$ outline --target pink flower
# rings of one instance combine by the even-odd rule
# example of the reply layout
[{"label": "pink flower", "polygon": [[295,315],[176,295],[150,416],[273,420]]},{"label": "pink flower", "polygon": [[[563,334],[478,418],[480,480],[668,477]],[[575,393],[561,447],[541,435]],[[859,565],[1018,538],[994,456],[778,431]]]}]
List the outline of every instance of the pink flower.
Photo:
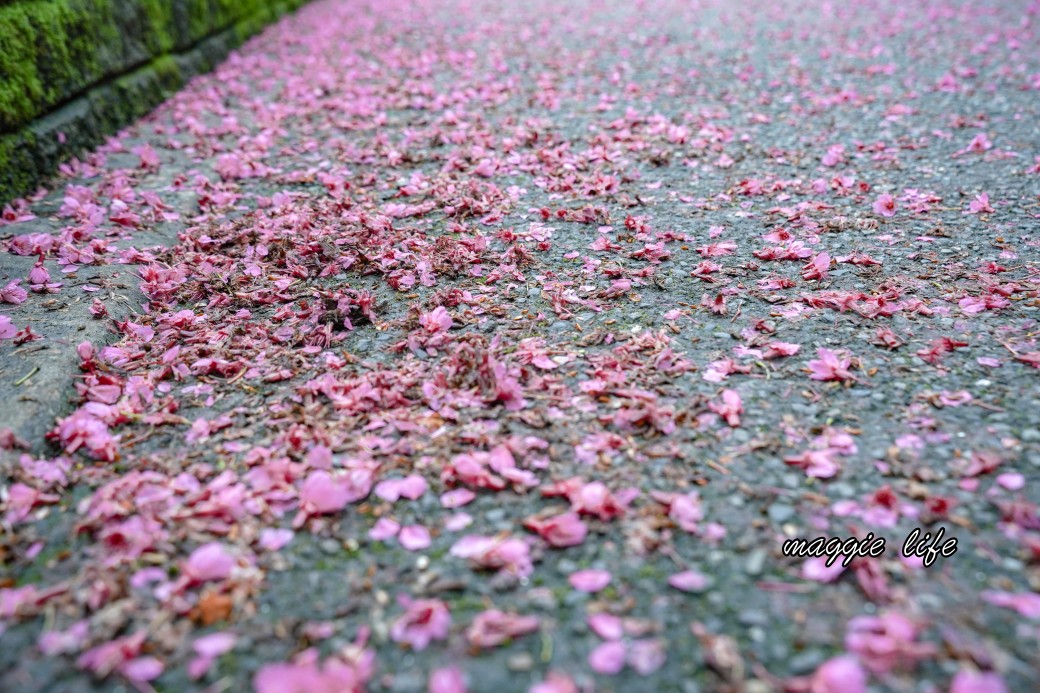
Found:
[{"label": "pink flower", "polygon": [[25,301],[28,295],[25,290],[18,286],[20,279],[11,280],[6,286],[0,288],[0,302],[5,302],[13,304],[19,304]]},{"label": "pink flower", "polygon": [[597,673],[604,675],[613,675],[619,673],[625,666],[626,649],[624,643],[620,641],[608,641],[599,645],[589,654],[588,661],[590,668]]},{"label": "pink flower", "polygon": [[196,583],[222,580],[228,578],[236,565],[234,557],[230,555],[222,544],[218,542],[210,542],[194,550],[190,555],[183,567],[184,575]]},{"label": "pink flower", "polygon": [[432,640],[441,640],[447,637],[451,623],[451,615],[443,601],[432,599],[411,600],[403,599],[406,611],[393,625],[390,632],[391,637],[395,642],[408,644],[416,651],[424,650]]},{"label": "pink flower", "polygon": [[969,208],[966,213],[974,214],[985,213],[992,213],[995,211],[990,204],[988,194],[984,192],[976,196],[969,204]]},{"label": "pink flower", "polygon": [[95,459],[110,461],[115,460],[116,450],[116,443],[107,426],[102,420],[92,415],[84,407],[74,411],[71,415],[60,421],[57,430],[57,434],[67,453],[72,453],[84,446]]},{"label": "pink flower", "polygon": [[855,657],[850,655],[843,655],[826,661],[818,668],[811,678],[810,687],[810,693],[867,693],[867,675]]},{"label": "pink flower", "polygon": [[403,548],[410,551],[416,551],[428,548],[431,544],[431,539],[429,531],[421,525],[416,524],[408,526],[402,527],[398,536],[398,540]]},{"label": "pink flower", "polygon": [[524,521],[524,526],[539,535],[552,546],[559,548],[574,546],[583,543],[588,531],[587,527],[581,520],[578,514],[574,512],[567,512],[544,520],[529,518]]},{"label": "pink flower", "polygon": [[810,379],[825,381],[836,380],[842,381],[856,378],[848,371],[851,365],[851,359],[847,357],[840,357],[834,352],[829,349],[821,347],[817,351],[818,359],[809,361],[807,365],[811,372]]},{"label": "pink flower", "polygon": [[720,315],[726,315],[727,311],[727,307],[725,301],[725,296],[720,293],[713,298],[707,293],[702,296],[702,299],[700,305],[708,308],[714,313]]},{"label": "pink flower", "polygon": [[419,319],[421,327],[430,335],[449,331],[453,325],[452,317],[443,306],[439,306],[429,313],[422,314]]},{"label": "pink flower", "polygon": [[34,285],[43,285],[50,281],[50,274],[44,266],[42,262],[37,262],[35,266],[29,271],[29,282]]},{"label": "pink flower", "polygon": [[964,151],[972,153],[982,153],[992,148],[992,143],[985,132],[981,132],[974,137]]},{"label": "pink flower", "polygon": [[428,693],[466,693],[465,678],[462,671],[457,667],[445,667],[434,670],[430,675],[428,685]]},{"label": "pink flower", "polygon": [[967,669],[961,669],[955,676],[952,682],[949,693],[1008,693],[1008,689],[1002,677],[997,672],[984,672]]},{"label": "pink flower", "polygon": [[687,570],[673,575],[668,578],[668,583],[673,587],[682,591],[689,592],[698,592],[702,591],[709,585],[710,581],[708,577],[698,571],[692,570]]},{"label": "pink flower", "polygon": [[612,576],[610,571],[591,569],[574,572],[569,577],[569,582],[576,590],[584,592],[594,593],[602,590],[610,583]]},{"label": "pink flower", "polygon": [[735,427],[740,425],[740,416],[744,411],[741,398],[737,392],[731,389],[725,389],[722,393],[722,404],[714,402],[709,403],[709,408],[721,417],[723,417],[729,426]]},{"label": "pink flower", "polygon": [[837,165],[845,159],[845,147],[840,144],[829,146],[827,151],[822,158],[821,162],[824,167],[832,167]]},{"label": "pink flower", "polygon": [[466,634],[468,640],[474,647],[483,648],[495,647],[511,639],[534,632],[539,629],[539,621],[537,617],[531,616],[522,616],[493,609],[481,613],[474,620]]},{"label": "pink flower", "polygon": [[873,211],[878,214],[884,217],[891,217],[895,215],[897,208],[895,200],[891,194],[881,194],[876,200],[873,205]]},{"label": "pink flower", "polygon": [[802,276],[804,280],[823,280],[827,278],[831,259],[827,252],[821,252],[803,267]]}]

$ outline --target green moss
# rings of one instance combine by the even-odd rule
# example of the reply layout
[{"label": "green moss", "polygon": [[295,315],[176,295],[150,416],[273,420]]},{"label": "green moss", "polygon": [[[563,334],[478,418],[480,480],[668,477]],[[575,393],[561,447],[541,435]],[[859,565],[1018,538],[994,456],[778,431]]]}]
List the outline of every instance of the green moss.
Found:
[{"label": "green moss", "polygon": [[7,129],[11,123],[17,122],[33,109],[33,104],[43,99],[43,88],[36,74],[35,55],[32,26],[24,12],[19,11],[17,6],[0,8],[0,127]]},{"label": "green moss", "polygon": [[146,114],[163,101],[165,97],[183,84],[183,77],[175,60],[169,56],[162,56],[145,67],[127,75],[119,78],[106,87],[95,90],[89,95],[97,122],[103,131],[112,132],[129,122]]},{"label": "green moss", "polygon": [[[10,131],[103,80],[125,72],[173,50],[177,44],[176,6],[196,3],[171,3],[165,0],[23,0],[0,8],[0,129]],[[235,16],[208,19],[193,36],[192,43],[212,33],[215,26],[229,26]],[[252,0],[243,5],[254,5],[258,0]]]},{"label": "green moss", "polygon": [[31,191],[38,185],[40,177],[33,154],[36,148],[35,136],[31,133],[26,132],[10,135],[0,135],[0,202]]},{"label": "green moss", "polygon": [[666,571],[655,565],[647,563],[641,565],[637,571],[637,576],[640,578],[653,579],[662,579],[668,576],[667,575]]},{"label": "green moss", "polygon": [[[211,68],[233,48],[285,11],[303,5],[305,0],[59,0],[0,0],[0,203],[32,190],[60,161],[100,142],[104,137],[151,110],[191,74]],[[54,113],[68,114],[77,103],[70,121],[57,123],[58,130],[69,135],[65,144],[53,142]]]}]

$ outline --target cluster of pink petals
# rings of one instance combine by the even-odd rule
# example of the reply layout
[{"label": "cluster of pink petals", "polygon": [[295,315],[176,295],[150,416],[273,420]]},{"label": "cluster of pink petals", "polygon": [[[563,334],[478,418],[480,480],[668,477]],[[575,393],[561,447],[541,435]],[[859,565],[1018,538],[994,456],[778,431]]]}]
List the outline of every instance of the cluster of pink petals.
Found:
[{"label": "cluster of pink petals", "polygon": [[374,674],[375,652],[355,646],[349,657],[330,657],[320,664],[317,650],[309,649],[297,655],[293,662],[269,664],[262,666],[253,677],[253,685],[256,693],[364,693],[368,688],[367,683]]},{"label": "cluster of pink petals", "polygon": [[4,302],[12,304],[19,304],[25,301],[28,296],[27,292],[19,286],[21,280],[15,279],[4,286],[0,287],[0,302]]},{"label": "cluster of pink petals", "polygon": [[897,210],[896,202],[893,196],[889,194],[881,194],[876,200],[873,205],[873,211],[878,214],[884,217],[891,217],[895,215]]},{"label": "cluster of pink petals", "polygon": [[845,640],[845,646],[848,651],[857,655],[862,663],[873,673],[883,674],[898,668],[909,668],[916,664],[918,660],[935,656],[935,647],[928,643],[917,642],[918,628],[914,622],[895,611],[887,611],[878,616],[863,616],[852,619],[848,624]]},{"label": "cluster of pink petals", "polygon": [[828,660],[821,665],[814,673],[808,682],[807,693],[867,693],[868,674],[853,655],[842,655]]},{"label": "cluster of pink petals", "polygon": [[594,516],[605,521],[613,520],[624,515],[632,501],[639,495],[638,489],[629,487],[613,494],[603,482],[596,481],[586,483],[582,477],[575,477],[570,479],[542,487],[542,495],[546,497],[564,496],[570,501],[572,510],[582,515]]},{"label": "cluster of pink petals", "polygon": [[228,632],[216,632],[200,637],[194,641],[192,648],[196,656],[187,664],[187,671],[191,679],[201,679],[213,666],[218,658],[233,649],[237,640],[235,634]]},{"label": "cluster of pink petals", "polygon": [[722,393],[722,402],[709,402],[709,408],[724,419],[729,426],[734,427],[739,426],[741,421],[740,417],[744,410],[740,395],[735,390],[729,389],[725,389]]},{"label": "cluster of pink petals", "polygon": [[627,641],[618,639],[603,642],[591,651],[588,657],[589,666],[594,672],[604,675],[617,675],[628,665],[639,675],[648,676],[661,668],[667,660],[667,652],[665,642],[659,639],[647,639]]},{"label": "cluster of pink petals", "polygon": [[309,517],[339,512],[348,504],[363,500],[371,490],[373,481],[371,471],[363,467],[359,467],[335,476],[324,470],[317,470],[310,473],[300,487],[300,510],[293,522],[294,527],[300,527]]},{"label": "cluster of pink petals", "polygon": [[108,426],[103,420],[92,414],[84,408],[80,408],[60,421],[57,430],[57,435],[67,453],[73,453],[84,447],[95,459],[110,461],[115,459],[117,452],[117,443]]},{"label": "cluster of pink petals", "polygon": [[820,450],[807,450],[797,455],[784,457],[785,464],[797,467],[805,471],[807,476],[815,478],[830,478],[836,475],[841,469],[839,462],[835,459],[835,452],[829,448]]},{"label": "cluster of pink petals", "polygon": [[407,644],[417,651],[425,650],[432,641],[447,638],[451,624],[451,615],[445,603],[435,599],[425,599],[413,600],[402,597],[401,601],[406,610],[392,625],[390,635],[395,642]]},{"label": "cluster of pink petals", "polygon": [[579,545],[584,542],[589,529],[577,513],[572,511],[545,518],[534,517],[524,520],[524,526],[539,535],[552,547],[561,548]]},{"label": "cluster of pink petals", "polygon": [[183,564],[182,573],[193,583],[200,583],[210,581],[220,581],[229,578],[238,563],[221,542],[210,542],[194,550]]},{"label": "cluster of pink petals", "polygon": [[428,487],[426,480],[420,475],[413,474],[401,479],[387,479],[380,482],[375,486],[374,493],[377,497],[390,502],[394,502],[401,498],[416,500],[424,494]]},{"label": "cluster of pink petals", "polygon": [[529,545],[521,538],[502,536],[489,537],[476,535],[467,535],[458,540],[450,550],[451,555],[467,560],[475,568],[490,570],[503,570],[522,578],[534,572]]},{"label": "cluster of pink petals", "polygon": [[[680,70],[636,77],[644,57],[671,66],[667,35],[629,51],[656,3],[617,4],[607,31],[594,34],[608,62],[591,73],[535,24],[518,27],[459,2],[450,27],[478,27],[448,39],[430,3],[364,2],[315,4],[176,98],[125,145],[121,137],[64,168],[60,231],[4,235],[3,250],[23,257],[23,276],[0,284],[0,349],[38,338],[20,316],[61,288],[58,270],[111,335],[108,345],[79,344],[78,406],[50,434],[67,458],[23,459],[0,489],[4,547],[17,567],[55,563],[53,541],[28,523],[55,515],[71,489],[87,490],[74,531],[90,537],[87,566],[65,584],[0,588],[0,630],[27,618],[47,618],[37,649],[69,660],[98,678],[119,674],[140,691],[182,659],[190,679],[205,680],[240,640],[229,631],[190,635],[199,599],[217,593],[243,599],[300,531],[327,539],[366,526],[353,516],[378,517],[367,537],[419,552],[472,524],[475,515],[514,492],[534,505],[521,538],[496,521],[495,536],[463,535],[449,552],[477,571],[478,591],[526,583],[546,546],[610,566],[592,545],[668,557],[680,566],[727,530],[708,520],[718,492],[702,500],[684,473],[684,456],[720,442],[737,473],[778,462],[763,453],[779,440],[796,452],[782,460],[816,479],[834,478],[857,450],[851,429],[820,429],[782,413],[801,345],[788,342],[834,320],[865,328],[885,352],[869,360],[881,370],[916,354],[944,384],[896,403],[893,459],[862,465],[862,474],[899,477],[864,499],[838,501],[802,518],[813,528],[955,519],[978,488],[994,506],[1000,532],[1025,556],[1040,557],[1036,515],[1015,434],[979,427],[999,452],[972,450],[951,437],[951,419],[1012,401],[1004,387],[967,391],[975,365],[1033,375],[1040,366],[1033,325],[1010,318],[1037,298],[1036,239],[1016,226],[1015,182],[951,203],[956,188],[897,191],[917,148],[972,156],[962,166],[993,166],[1022,152],[996,150],[984,128],[1019,127],[1008,121],[949,113],[951,133],[909,122],[933,92],[995,94],[1003,79],[1035,94],[1040,78],[1024,65],[1033,25],[995,2],[980,12],[942,2],[908,10],[844,3],[819,13],[820,65],[848,67],[833,50],[847,47],[868,81],[794,60],[771,64],[767,81],[742,58],[721,68],[747,86],[711,103],[712,41],[701,40]],[[787,686],[794,693],[866,693],[869,675],[897,686],[923,659],[957,656],[950,693],[1006,693],[986,655],[943,651],[923,640],[923,626],[892,610],[850,620],[842,653]],[[566,581],[588,605],[590,630],[604,640],[587,657],[593,674],[653,674],[667,661],[664,627],[626,610],[631,584],[608,590],[616,574],[598,567],[571,571]],[[373,678],[375,656],[363,636],[323,661],[315,649],[260,669],[252,684],[261,693],[327,693],[412,684]],[[938,83],[898,64],[887,40],[909,21],[924,32],[952,18],[970,28]],[[843,585],[771,584],[777,590],[859,590],[868,601],[914,607],[915,559],[855,560]],[[877,103],[884,137],[863,142],[830,125],[791,152],[768,146],[774,129]],[[452,635],[452,616],[443,600],[403,598],[388,636],[418,652]],[[459,636],[475,649],[495,648],[552,624],[487,606]],[[681,567],[651,600],[654,611],[693,604],[713,583],[709,574]],[[807,365],[811,380],[849,384],[865,369],[851,351],[821,347]],[[147,303],[125,314],[107,277],[114,263],[136,266]],[[673,256],[702,287],[699,303],[661,304]],[[989,589],[980,599],[1027,619],[1040,619],[1040,595]],[[972,257],[936,232],[949,217],[976,231],[991,255]],[[44,216],[53,198],[40,195],[3,207],[0,228]],[[667,209],[730,224],[695,233],[657,227]],[[427,683],[431,693],[466,691],[462,668],[437,664]],[[818,556],[800,564],[802,579],[835,583],[847,567]],[[694,179],[696,195],[651,174],[669,156]],[[131,247],[184,214],[169,249]],[[858,390],[814,386],[805,393],[825,411]],[[530,693],[578,693],[574,679],[551,671]],[[706,340],[686,354],[689,336],[721,329],[742,341],[733,349]],[[778,396],[751,417],[744,410],[752,380]],[[939,490],[925,476],[953,454],[954,490]],[[313,642],[330,639],[341,622],[305,623],[296,634]],[[623,311],[642,300],[656,327],[630,329]],[[768,3],[735,12],[765,20],[799,13]],[[368,331],[403,336],[384,353],[367,354]],[[591,96],[590,121],[563,129],[576,99]],[[588,16],[561,2],[559,26],[581,30]],[[695,109],[658,109],[660,99],[686,89]],[[671,486],[636,505],[646,473]],[[829,30],[862,10],[855,41]],[[764,248],[722,237],[758,227]],[[695,481],[716,484],[727,469],[704,464]],[[1013,357],[961,356],[1000,343]],[[436,516],[420,516],[430,490],[440,494]],[[553,444],[517,431],[554,427]],[[706,402],[687,391],[691,383],[712,382]],[[424,566],[414,594],[435,594]],[[29,446],[0,430],[4,450]],[[602,478],[573,477],[575,465]],[[376,302],[393,294],[392,311]]]},{"label": "cluster of pink petals", "polygon": [[538,631],[539,625],[539,619],[534,616],[524,616],[513,613],[508,613],[495,609],[491,609],[478,614],[466,632],[466,637],[470,644],[478,648],[490,648],[495,647],[515,638]]},{"label": "cluster of pink petals", "polygon": [[817,350],[818,358],[807,363],[810,373],[810,378],[815,380],[828,381],[834,380],[838,381],[855,380],[855,376],[849,370],[852,364],[851,358],[847,356],[842,356],[829,349],[822,347]]}]

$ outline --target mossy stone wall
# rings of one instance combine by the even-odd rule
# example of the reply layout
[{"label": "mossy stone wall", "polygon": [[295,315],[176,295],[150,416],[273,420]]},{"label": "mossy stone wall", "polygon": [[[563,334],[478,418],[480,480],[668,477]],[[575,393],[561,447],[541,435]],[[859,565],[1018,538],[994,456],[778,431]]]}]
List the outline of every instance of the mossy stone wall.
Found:
[{"label": "mossy stone wall", "polygon": [[[63,160],[103,141],[104,137],[151,110],[197,71],[211,69],[220,58],[264,25],[308,0],[0,0],[0,203],[34,190]],[[65,142],[60,144],[58,133],[63,133]]]}]

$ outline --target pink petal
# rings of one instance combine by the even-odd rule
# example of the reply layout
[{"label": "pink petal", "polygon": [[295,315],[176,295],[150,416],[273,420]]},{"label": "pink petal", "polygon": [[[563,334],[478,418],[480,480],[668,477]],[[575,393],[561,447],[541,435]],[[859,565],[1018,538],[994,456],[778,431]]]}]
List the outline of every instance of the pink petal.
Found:
[{"label": "pink petal", "polygon": [[625,665],[626,651],[624,643],[620,641],[609,641],[599,645],[589,654],[588,661],[590,667],[597,673],[605,675],[613,675],[619,673]]},{"label": "pink petal", "polygon": [[1002,473],[996,477],[996,482],[1005,488],[1013,491],[1022,489],[1025,485],[1025,476],[1016,472],[1009,472],[1007,473]]},{"label": "pink petal", "polygon": [[476,494],[468,488],[459,488],[445,493],[440,497],[441,505],[446,508],[453,509],[463,506],[471,502],[476,498]]},{"label": "pink petal", "polygon": [[235,565],[235,560],[219,542],[211,542],[196,549],[189,557],[184,568],[185,574],[198,582],[222,580],[229,577]]},{"label": "pink petal", "polygon": [[472,524],[473,518],[468,513],[462,512],[454,514],[447,519],[444,524],[446,530],[451,531],[460,531]]},{"label": "pink petal", "polygon": [[628,649],[627,658],[628,664],[639,674],[645,676],[655,672],[663,666],[666,660],[666,649],[663,641],[655,639],[649,640],[638,640],[631,643]]},{"label": "pink petal", "polygon": [[410,475],[401,481],[400,492],[401,497],[411,500],[416,500],[424,494],[428,487],[426,480],[422,477],[418,475]]},{"label": "pink petal", "polygon": [[834,582],[847,568],[843,565],[844,557],[839,555],[829,567],[826,564],[830,557],[822,556],[809,558],[803,563],[802,570],[802,577],[806,579],[824,583]]},{"label": "pink petal", "polygon": [[688,592],[696,592],[703,591],[708,585],[710,581],[708,577],[697,571],[693,570],[688,570],[672,575],[668,580],[669,585],[677,589]]},{"label": "pink petal", "polygon": [[623,622],[619,617],[605,613],[599,613],[588,616],[587,623],[592,631],[598,636],[605,640],[620,640],[623,635]]},{"label": "pink petal", "polygon": [[392,519],[383,517],[379,519],[369,532],[368,537],[375,541],[385,541],[398,535],[400,528],[400,524]]},{"label": "pink petal", "polygon": [[457,667],[445,667],[433,671],[429,678],[428,689],[428,693],[466,693],[465,679],[461,670]]},{"label": "pink petal", "polygon": [[997,672],[985,672],[963,669],[957,673],[952,682],[949,693],[1007,693],[1008,689],[1003,679]]},{"label": "pink petal", "polygon": [[193,649],[199,656],[214,658],[218,657],[232,650],[237,640],[237,636],[229,632],[216,632],[196,639],[193,645]]},{"label": "pink petal", "polygon": [[187,663],[186,670],[189,678],[196,681],[206,675],[215,663],[215,659],[207,657],[200,656],[192,659]]},{"label": "pink petal", "polygon": [[164,669],[163,663],[155,657],[143,656],[131,660],[123,664],[119,669],[122,674],[132,681],[144,682],[153,680],[161,675]]},{"label": "pink petal", "polygon": [[569,578],[569,582],[576,590],[584,592],[594,593],[603,589],[610,583],[612,576],[609,571],[592,569],[578,571],[571,574]]},{"label": "pink petal", "polygon": [[415,551],[427,548],[431,545],[431,538],[428,530],[421,525],[411,525],[402,528],[398,537],[401,546],[410,551]]},{"label": "pink petal", "polygon": [[812,676],[811,693],[866,693],[867,674],[854,655],[843,655],[829,660],[822,664]]},{"label": "pink petal", "polygon": [[259,545],[266,550],[271,551],[278,551],[294,539],[295,534],[292,530],[284,528],[265,528],[260,531]]}]

